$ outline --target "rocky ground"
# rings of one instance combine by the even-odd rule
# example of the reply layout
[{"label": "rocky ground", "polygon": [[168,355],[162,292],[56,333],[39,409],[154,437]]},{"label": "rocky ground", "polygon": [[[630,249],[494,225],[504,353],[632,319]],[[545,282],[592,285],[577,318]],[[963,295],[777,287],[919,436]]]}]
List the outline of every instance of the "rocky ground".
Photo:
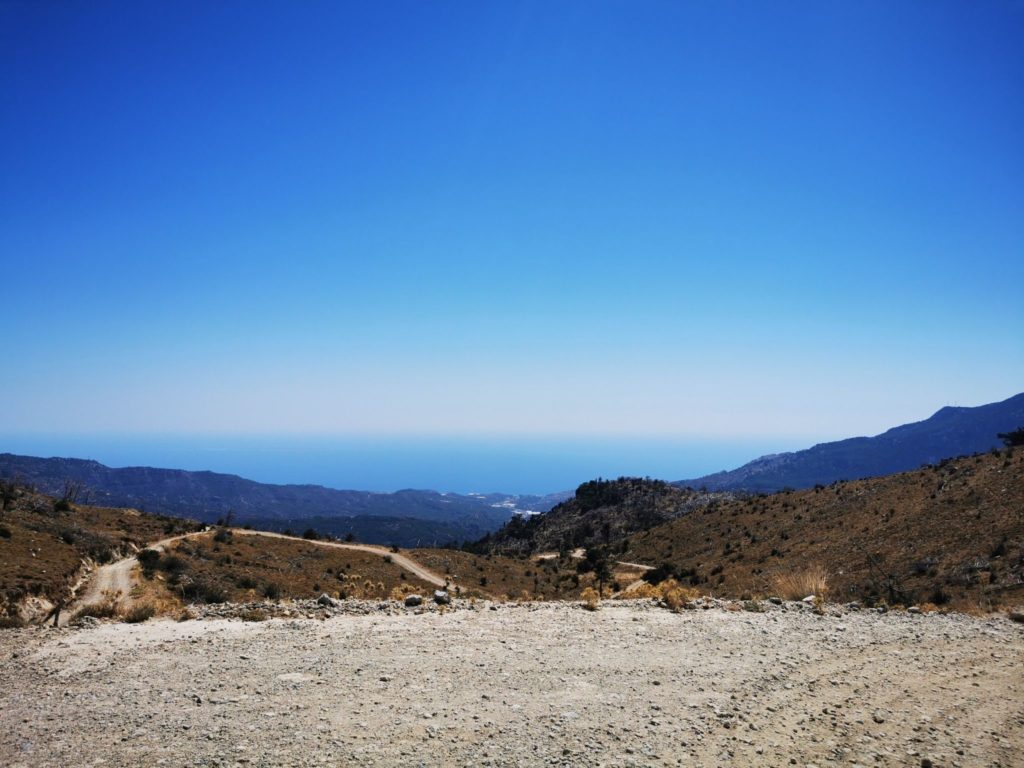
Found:
[{"label": "rocky ground", "polygon": [[762,604],[762,612],[713,608],[674,613],[641,601],[606,602],[594,613],[566,603],[401,607],[396,605],[319,606],[312,602],[284,608],[290,615],[256,623],[222,616],[251,614],[252,609],[210,608],[191,620],[0,631],[0,764],[8,766],[362,766],[699,765],[1024,766],[1024,626],[999,618],[850,611],[821,616],[807,606]]}]

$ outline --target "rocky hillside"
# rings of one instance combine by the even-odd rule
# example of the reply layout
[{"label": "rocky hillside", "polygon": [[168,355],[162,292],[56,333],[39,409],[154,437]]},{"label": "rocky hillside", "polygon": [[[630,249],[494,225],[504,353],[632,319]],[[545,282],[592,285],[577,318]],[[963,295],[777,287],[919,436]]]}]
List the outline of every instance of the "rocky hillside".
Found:
[{"label": "rocky hillside", "polygon": [[0,621],[22,615],[27,618],[38,618],[57,602],[66,600],[86,565],[104,564],[127,554],[149,542],[172,535],[198,530],[200,526],[192,521],[139,513],[135,510],[74,506],[10,483],[0,482],[2,505],[0,512]]},{"label": "rocky hillside", "polygon": [[1024,449],[1007,450],[944,461],[915,471],[794,491],[713,502],[694,512],[631,537],[620,558],[655,565],[667,564],[665,569],[715,594],[734,596],[769,594],[779,589],[779,581],[817,566],[826,573],[830,597],[908,604],[922,602],[978,609],[1024,600]]},{"label": "rocky hillside", "polygon": [[788,488],[801,489],[834,482],[902,472],[951,457],[983,452],[1002,445],[997,435],[1024,426],[1024,392],[1001,402],[975,407],[945,407],[923,421],[896,427],[874,437],[857,437],[835,442],[819,444],[805,450],[761,457],[737,469],[679,482],[676,485],[717,490],[777,491]]},{"label": "rocky hillside", "polygon": [[646,478],[620,478],[616,480],[599,479],[581,484],[572,498],[554,507],[550,512],[526,518],[518,517],[512,519],[498,531],[485,537],[473,546],[478,551],[523,554],[605,545],[719,501],[734,498],[732,493],[708,493],[679,488],[663,481]]}]

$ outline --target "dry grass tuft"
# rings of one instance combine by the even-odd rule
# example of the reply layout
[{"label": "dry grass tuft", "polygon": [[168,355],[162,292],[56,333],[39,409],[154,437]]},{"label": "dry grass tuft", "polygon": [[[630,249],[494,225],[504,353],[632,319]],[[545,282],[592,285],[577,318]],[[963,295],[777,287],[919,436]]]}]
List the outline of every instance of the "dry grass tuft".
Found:
[{"label": "dry grass tuft", "polygon": [[654,585],[644,582],[629,590],[624,590],[615,596],[619,599],[651,599],[663,601],[667,607],[674,611],[678,611],[688,602],[701,596],[699,590],[681,584],[674,579],[667,579],[658,584]]},{"label": "dry grass tuft", "polygon": [[88,617],[99,619],[115,618],[118,614],[118,609],[114,602],[110,601],[102,602],[84,606],[75,613],[73,619],[77,620]]},{"label": "dry grass tuft", "polygon": [[656,599],[661,597],[661,593],[658,587],[643,581],[636,587],[628,590],[624,590],[618,594],[621,599]]},{"label": "dry grass tuft", "polygon": [[126,623],[141,623],[153,617],[156,613],[156,606],[149,603],[143,603],[129,609],[122,614],[122,620]]},{"label": "dry grass tuft", "polygon": [[681,585],[674,579],[667,579],[659,584],[657,588],[661,592],[661,597],[667,607],[674,611],[679,611],[685,603],[698,597],[700,593],[695,589]]},{"label": "dry grass tuft", "polygon": [[601,597],[597,590],[592,587],[588,587],[580,593],[580,598],[583,602],[583,606],[586,610],[595,611],[599,608]]},{"label": "dry grass tuft", "polygon": [[820,565],[815,565],[798,572],[778,574],[772,579],[772,587],[779,597],[788,600],[802,600],[812,595],[823,601],[829,593],[828,578],[828,571]]},{"label": "dry grass tuft", "polygon": [[418,590],[413,584],[403,583],[392,588],[390,594],[390,600],[401,602],[409,595],[419,593],[423,590]]}]

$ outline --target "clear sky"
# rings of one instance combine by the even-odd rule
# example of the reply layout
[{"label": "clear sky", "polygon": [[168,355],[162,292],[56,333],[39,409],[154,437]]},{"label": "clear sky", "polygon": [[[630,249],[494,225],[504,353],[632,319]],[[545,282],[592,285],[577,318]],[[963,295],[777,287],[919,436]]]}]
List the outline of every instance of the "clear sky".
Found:
[{"label": "clear sky", "polygon": [[645,436],[787,443],[874,433],[950,404],[977,405],[1024,391],[1024,6],[1019,2],[361,2],[0,2],[0,433]]}]

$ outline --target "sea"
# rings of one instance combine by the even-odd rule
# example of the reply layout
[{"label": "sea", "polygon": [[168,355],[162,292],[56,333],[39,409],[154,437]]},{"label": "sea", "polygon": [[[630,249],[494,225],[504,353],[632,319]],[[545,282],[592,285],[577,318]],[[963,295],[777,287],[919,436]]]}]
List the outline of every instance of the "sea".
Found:
[{"label": "sea", "polygon": [[806,447],[807,443],[791,439],[746,440],[619,436],[362,436],[131,434],[0,434],[0,452],[46,457],[54,456],[92,459],[112,467],[143,466],[227,473],[266,483],[316,484],[334,488],[387,492],[410,488],[459,493],[545,494],[575,489],[580,483],[599,477],[647,476],[671,481],[694,478],[724,469],[732,469],[762,455]]}]

